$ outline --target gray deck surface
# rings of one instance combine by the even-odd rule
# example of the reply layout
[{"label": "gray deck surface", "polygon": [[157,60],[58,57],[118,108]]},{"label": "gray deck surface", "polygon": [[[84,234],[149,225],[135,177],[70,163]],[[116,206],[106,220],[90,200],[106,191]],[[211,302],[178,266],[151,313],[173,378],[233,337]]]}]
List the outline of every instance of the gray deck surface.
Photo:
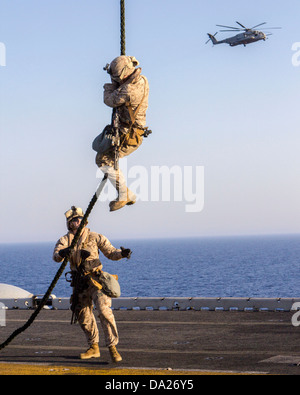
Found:
[{"label": "gray deck surface", "polygon": [[[293,313],[271,312],[172,311],[114,311],[120,336],[118,349],[124,359],[117,367],[171,369],[247,372],[296,375],[300,374],[300,354],[299,341],[300,327],[294,327],[291,322]],[[100,344],[101,358],[84,361],[79,360],[79,354],[87,349],[86,339],[78,324],[70,326],[71,311],[43,310],[32,325],[24,332],[17,337],[4,349],[0,351],[0,363],[41,363],[93,368],[110,369],[117,366],[111,363],[108,352],[104,344],[100,323],[99,327],[101,338]],[[7,310],[6,315],[6,326],[0,328],[0,340],[1,344],[16,329],[23,325],[33,312],[29,310]]]}]

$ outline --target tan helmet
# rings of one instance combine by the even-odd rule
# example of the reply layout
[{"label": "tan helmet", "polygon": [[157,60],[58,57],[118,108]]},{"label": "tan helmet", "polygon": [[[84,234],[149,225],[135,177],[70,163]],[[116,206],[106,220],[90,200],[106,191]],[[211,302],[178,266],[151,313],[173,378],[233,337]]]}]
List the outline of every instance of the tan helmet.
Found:
[{"label": "tan helmet", "polygon": [[105,69],[111,76],[112,80],[113,80],[119,83],[122,82],[123,79],[127,77],[133,73],[135,69],[139,64],[138,60],[134,57],[122,55],[116,58],[112,61],[110,65],[107,65]]},{"label": "tan helmet", "polygon": [[70,230],[69,226],[71,221],[75,218],[79,217],[83,218],[84,216],[84,214],[81,208],[73,206],[72,205],[71,209],[66,212],[65,213],[67,223],[67,227],[69,231]]}]

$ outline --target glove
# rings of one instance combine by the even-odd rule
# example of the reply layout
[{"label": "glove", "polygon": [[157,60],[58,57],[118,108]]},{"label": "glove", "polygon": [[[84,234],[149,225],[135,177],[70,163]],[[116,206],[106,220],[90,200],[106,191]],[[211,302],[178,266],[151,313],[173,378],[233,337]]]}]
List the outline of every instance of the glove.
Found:
[{"label": "glove", "polygon": [[125,248],[121,246],[120,248],[121,250],[122,257],[129,259],[130,259],[132,252],[130,249],[125,249]]},{"label": "glove", "polygon": [[82,249],[80,253],[82,260],[85,261],[91,254],[91,252],[87,250]]},{"label": "glove", "polygon": [[62,258],[64,258],[68,255],[70,251],[70,247],[66,247],[68,248],[61,249],[58,253]]},{"label": "glove", "polygon": [[121,81],[121,85],[129,84],[134,82],[134,81],[141,73],[142,69],[140,67],[136,69],[135,70],[130,76],[125,79],[126,80]]}]

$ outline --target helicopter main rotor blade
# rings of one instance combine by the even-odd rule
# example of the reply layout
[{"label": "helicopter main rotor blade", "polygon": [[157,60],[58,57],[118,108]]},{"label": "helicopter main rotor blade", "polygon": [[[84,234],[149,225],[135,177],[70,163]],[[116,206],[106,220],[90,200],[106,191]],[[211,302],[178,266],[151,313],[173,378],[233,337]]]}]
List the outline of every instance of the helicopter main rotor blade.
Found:
[{"label": "helicopter main rotor blade", "polygon": [[221,27],[228,28],[236,30],[240,30],[240,28],[233,27],[229,26],[221,25],[217,25],[215,26]]},{"label": "helicopter main rotor blade", "polygon": [[267,27],[264,29],[261,30],[277,29],[283,29],[280,27]]},{"label": "helicopter main rotor blade", "polygon": [[243,28],[247,30],[248,30],[246,27],[237,21],[235,22],[238,24]]},{"label": "helicopter main rotor blade", "polygon": [[252,29],[254,29],[258,27],[266,24],[266,22],[259,24],[251,28]]},{"label": "helicopter main rotor blade", "polygon": [[245,30],[243,29],[239,29],[235,30],[220,30],[220,32],[237,32]]}]

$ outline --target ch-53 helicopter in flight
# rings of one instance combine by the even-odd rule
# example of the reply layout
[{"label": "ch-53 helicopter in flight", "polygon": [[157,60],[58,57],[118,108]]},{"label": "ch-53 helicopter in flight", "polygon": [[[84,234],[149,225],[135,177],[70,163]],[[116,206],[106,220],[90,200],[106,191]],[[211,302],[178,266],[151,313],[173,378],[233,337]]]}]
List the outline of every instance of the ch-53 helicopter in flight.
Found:
[{"label": "ch-53 helicopter in flight", "polygon": [[[209,39],[206,44],[211,40],[213,45],[224,44],[228,44],[233,47],[233,46],[244,45],[250,44],[262,40],[266,40],[268,36],[272,35],[272,33],[266,34],[262,31],[253,30],[266,24],[266,22],[262,23],[251,28],[247,28],[239,22],[235,22],[240,26],[240,28],[221,25],[216,25],[216,26],[229,29],[231,30],[220,30],[220,32],[237,32],[242,31],[245,33],[236,34],[238,35],[219,41],[215,37],[218,32],[213,35],[208,33]],[[262,30],[281,29],[281,27],[270,27]]]}]

